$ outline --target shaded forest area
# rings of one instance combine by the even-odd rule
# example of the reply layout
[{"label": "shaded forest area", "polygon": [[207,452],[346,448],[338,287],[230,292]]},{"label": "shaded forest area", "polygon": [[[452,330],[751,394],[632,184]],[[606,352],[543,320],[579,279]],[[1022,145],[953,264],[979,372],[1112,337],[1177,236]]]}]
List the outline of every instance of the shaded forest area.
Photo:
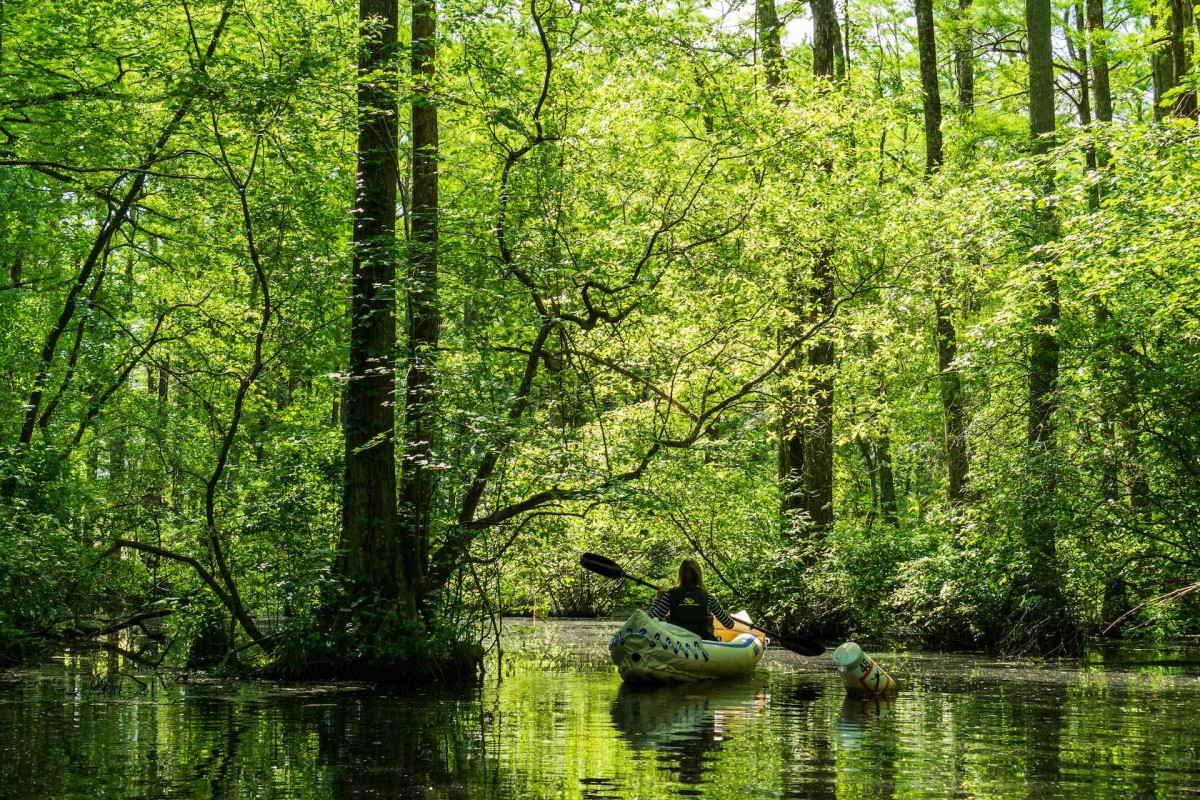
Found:
[{"label": "shaded forest area", "polygon": [[427,0],[6,1],[0,12],[0,658],[18,660],[62,639],[113,645],[112,633],[141,628],[193,665],[277,663],[291,674],[465,668],[494,636],[500,611],[597,615],[639,598],[580,572],[579,551],[603,551],[664,582],[680,554],[699,553],[717,594],[778,624],[830,635],[898,627],[934,645],[1064,654],[1089,635],[1200,635],[1195,589],[1200,558],[1200,189],[1195,13],[1186,0],[1005,0],[681,3],[652,0]]}]

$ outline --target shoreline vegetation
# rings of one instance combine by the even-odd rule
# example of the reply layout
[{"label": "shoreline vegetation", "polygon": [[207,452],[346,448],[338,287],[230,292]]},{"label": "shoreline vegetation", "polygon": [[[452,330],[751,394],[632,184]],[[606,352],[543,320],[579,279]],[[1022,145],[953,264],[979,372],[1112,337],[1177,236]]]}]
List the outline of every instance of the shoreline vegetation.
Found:
[{"label": "shoreline vegetation", "polygon": [[1158,0],[1134,8],[1107,0],[960,0],[958,4],[756,0],[721,10],[709,2],[381,0],[144,1],[6,2],[0,29],[0,663],[34,659],[45,646],[138,634],[169,664],[321,676],[397,675],[436,682],[471,673],[500,636],[506,608],[542,615],[603,615],[648,602],[645,591],[580,571],[579,552],[606,552],[659,585],[682,556],[700,560],[712,590],[772,628],[831,640],[902,627],[932,647],[1051,657],[1075,655],[1095,636],[1161,640],[1200,633],[1200,144],[1196,21],[1189,2]]}]

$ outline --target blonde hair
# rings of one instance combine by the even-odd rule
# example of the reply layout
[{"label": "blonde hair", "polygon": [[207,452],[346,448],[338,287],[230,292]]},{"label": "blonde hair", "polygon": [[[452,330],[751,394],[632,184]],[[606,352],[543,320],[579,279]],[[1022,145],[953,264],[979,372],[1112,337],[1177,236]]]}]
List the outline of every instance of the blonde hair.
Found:
[{"label": "blonde hair", "polygon": [[696,587],[702,590],[706,590],[703,579],[701,567],[695,560],[689,558],[682,561],[678,570],[678,581],[677,586],[682,587]]}]

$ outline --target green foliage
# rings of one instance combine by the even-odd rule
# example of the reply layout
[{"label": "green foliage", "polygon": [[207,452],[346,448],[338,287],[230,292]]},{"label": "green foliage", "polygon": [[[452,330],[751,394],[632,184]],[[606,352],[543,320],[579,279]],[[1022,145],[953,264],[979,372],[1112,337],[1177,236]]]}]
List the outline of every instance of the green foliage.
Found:
[{"label": "green foliage", "polygon": [[[1074,625],[1093,632],[1127,609],[1193,581],[1200,558],[1200,255],[1200,160],[1194,123],[1150,120],[1142,12],[1109,34],[1118,122],[1081,129],[1061,103],[1060,136],[1049,162],[1028,159],[1021,5],[991,0],[937,20],[944,53],[969,28],[976,42],[976,114],[954,108],[944,75],[946,167],[924,176],[917,66],[907,6],[852,2],[849,77],[834,88],[809,79],[808,48],[787,38],[785,82],[766,91],[750,24],[735,14],[717,27],[703,5],[444,2],[435,98],[440,116],[439,342],[430,549],[467,542],[450,580],[431,588],[423,635],[391,603],[355,605],[329,634],[338,540],[354,160],[356,15],[348,4],[266,0],[233,9],[206,62],[225,4],[7,3],[0,66],[4,135],[0,150],[0,514],[0,640],[10,652],[33,634],[85,617],[114,618],[155,606],[177,610],[167,632],[192,640],[215,608],[206,575],[235,584],[248,613],[279,633],[282,661],[295,669],[469,662],[452,641],[485,637],[490,613],[605,614],[647,602],[646,591],[600,583],[574,566],[581,549],[612,553],[634,572],[668,584],[678,557],[702,553],[712,589],[730,606],[833,632],[899,625],[939,643],[992,644],[1018,641],[1039,615],[1025,597],[1030,580],[1054,579]],[[823,377],[834,380],[835,526],[818,534],[779,513],[779,408],[791,402],[811,416],[810,384]],[[1028,352],[1041,291],[1031,250],[1032,200],[1048,164],[1055,170],[1056,237],[1040,251],[1060,287],[1058,406],[1053,453],[1032,455],[1027,445]],[[934,297],[942,299],[955,326],[971,463],[967,500],[948,502]],[[1035,510],[1056,536],[1054,575],[1036,574],[1020,535]],[[1126,626],[1196,634],[1191,605],[1152,604]],[[812,264],[828,248],[838,307],[833,320],[814,318]],[[815,342],[834,345],[833,368],[783,367]],[[146,181],[109,239],[101,234],[140,175]],[[476,508],[463,507],[493,456]],[[1074,101],[1079,77],[1061,74]]]}]

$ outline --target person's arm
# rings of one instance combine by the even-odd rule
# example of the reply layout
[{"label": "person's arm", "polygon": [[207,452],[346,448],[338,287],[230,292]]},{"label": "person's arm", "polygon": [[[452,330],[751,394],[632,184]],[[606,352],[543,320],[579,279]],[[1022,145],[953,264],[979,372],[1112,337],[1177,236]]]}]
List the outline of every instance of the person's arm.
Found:
[{"label": "person's arm", "polygon": [[732,629],[736,623],[731,615],[727,612],[716,598],[712,594],[708,594],[708,609],[709,613],[716,617],[718,621],[727,628]]},{"label": "person's arm", "polygon": [[668,590],[659,594],[652,603],[648,611],[649,616],[656,619],[663,620],[667,618],[670,606],[668,596],[670,591]]}]

